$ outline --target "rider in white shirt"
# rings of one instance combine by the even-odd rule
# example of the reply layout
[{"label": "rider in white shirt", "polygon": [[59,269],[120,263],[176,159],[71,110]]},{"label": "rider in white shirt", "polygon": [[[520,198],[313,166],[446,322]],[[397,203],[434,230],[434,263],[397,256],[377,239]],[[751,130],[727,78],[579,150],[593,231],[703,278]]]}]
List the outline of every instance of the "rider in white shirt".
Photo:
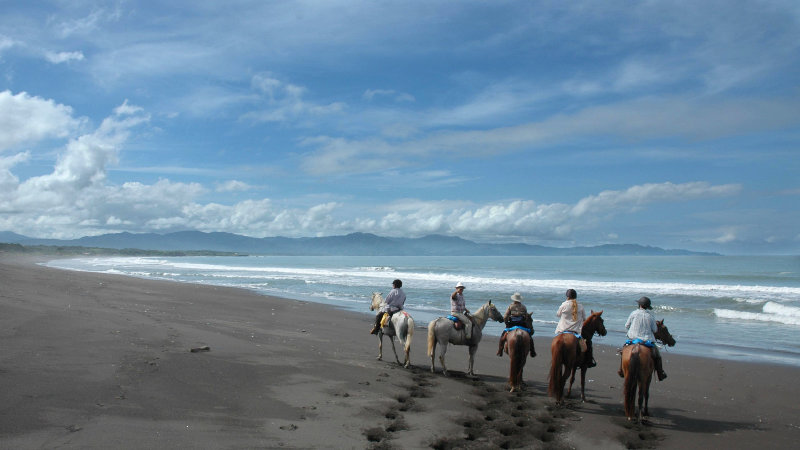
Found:
[{"label": "rider in white shirt", "polygon": [[[639,308],[631,313],[625,324],[627,330],[627,338],[630,340],[638,339],[644,341],[656,342],[654,334],[657,330],[656,318],[647,310],[652,309],[651,300],[647,297],[642,297],[637,301]],[[654,345],[652,349],[655,367],[660,382],[668,376],[664,371],[662,365],[662,359],[659,352],[658,347]],[[618,373],[621,377],[625,377],[620,363],[620,369]]]}]

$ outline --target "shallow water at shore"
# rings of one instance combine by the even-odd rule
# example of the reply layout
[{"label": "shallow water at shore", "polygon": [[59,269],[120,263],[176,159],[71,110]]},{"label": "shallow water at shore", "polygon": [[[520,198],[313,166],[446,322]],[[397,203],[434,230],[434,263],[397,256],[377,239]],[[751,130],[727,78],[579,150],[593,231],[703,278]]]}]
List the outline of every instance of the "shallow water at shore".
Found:
[{"label": "shallow water at shore", "polygon": [[[555,312],[567,288],[575,288],[586,310],[602,310],[609,333],[605,338],[595,337],[597,343],[616,346],[624,340],[624,322],[640,296],[647,295],[653,300],[655,316],[664,320],[679,343],[670,352],[711,356],[717,358],[779,363],[800,366],[800,347],[793,335],[800,330],[800,257],[738,257],[716,256],[642,257],[291,257],[251,256],[231,257],[122,258],[112,257],[53,260],[46,265],[64,269],[120,274],[138,277],[246,288],[265,294],[322,303],[367,313],[371,292],[387,293],[394,278],[402,278],[408,298],[406,307],[420,324],[447,313],[452,286],[459,280],[468,286],[465,295],[471,311],[490,299],[505,309],[513,292],[520,292],[533,315],[537,336],[550,336],[555,326]],[[499,324],[488,324],[485,332],[498,336],[502,328]]]}]

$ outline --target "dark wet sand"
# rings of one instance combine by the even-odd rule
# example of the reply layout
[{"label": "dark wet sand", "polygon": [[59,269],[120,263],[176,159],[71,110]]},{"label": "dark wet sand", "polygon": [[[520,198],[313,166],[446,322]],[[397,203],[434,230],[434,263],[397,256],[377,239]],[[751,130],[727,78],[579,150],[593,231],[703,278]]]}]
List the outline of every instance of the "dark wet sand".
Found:
[{"label": "dark wet sand", "polygon": [[[615,347],[595,346],[599,366],[589,371],[586,404],[575,394],[565,407],[555,407],[546,394],[549,338],[537,339],[538,358],[528,360],[524,377],[529,387],[522,393],[506,393],[508,359],[495,357],[496,337],[488,337],[478,351],[475,378],[465,376],[466,348],[452,346],[447,353],[451,377],[431,373],[424,328],[416,328],[411,352],[412,370],[395,365],[389,344],[384,345],[384,361],[377,361],[377,339],[367,334],[373,316],[343,311],[315,304],[262,296],[242,290],[48,269],[16,255],[0,255],[0,447],[5,448],[620,448],[795,448],[800,438],[800,368],[698,358],[664,353],[668,379],[651,387],[651,417],[647,424],[631,424],[624,418]],[[208,351],[190,351],[207,345]]]}]

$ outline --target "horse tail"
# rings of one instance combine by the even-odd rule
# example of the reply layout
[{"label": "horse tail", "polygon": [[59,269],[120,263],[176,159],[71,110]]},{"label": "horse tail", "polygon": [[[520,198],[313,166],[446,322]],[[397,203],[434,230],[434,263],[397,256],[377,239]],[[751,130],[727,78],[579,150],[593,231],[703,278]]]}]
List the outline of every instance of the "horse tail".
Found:
[{"label": "horse tail", "polygon": [[414,330],[414,320],[409,314],[407,317],[407,333],[405,343],[405,350],[407,354],[410,350],[412,337]]},{"label": "horse tail", "polygon": [[[514,382],[517,386],[522,383],[521,373],[527,358],[529,351],[525,349],[525,345],[528,341],[528,337],[518,332],[515,335],[513,341],[513,346],[509,345],[509,350],[511,362],[510,366],[514,378]],[[513,349],[513,353],[511,353],[512,347]]]},{"label": "horse tail", "polygon": [[437,318],[429,323],[428,327],[427,350],[428,356],[432,358],[434,357],[434,352],[436,343],[435,332],[435,327]]},{"label": "horse tail", "polygon": [[627,418],[630,418],[634,416],[637,385],[640,374],[640,356],[637,346],[631,349],[631,351],[628,363],[628,372],[624,382],[624,406]]},{"label": "horse tail", "polygon": [[563,363],[564,353],[559,339],[556,339],[551,346],[551,351],[552,355],[551,366],[549,374],[549,381],[548,394],[552,397],[558,398],[560,389],[564,389],[561,386],[561,367]]}]

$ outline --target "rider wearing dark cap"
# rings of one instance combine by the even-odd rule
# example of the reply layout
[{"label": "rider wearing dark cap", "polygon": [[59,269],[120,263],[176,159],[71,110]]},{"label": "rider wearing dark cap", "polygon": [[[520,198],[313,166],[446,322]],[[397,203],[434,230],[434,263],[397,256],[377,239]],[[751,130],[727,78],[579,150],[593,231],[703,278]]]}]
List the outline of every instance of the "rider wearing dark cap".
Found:
[{"label": "rider wearing dark cap", "polygon": [[388,313],[390,316],[396,312],[403,309],[406,296],[402,289],[402,281],[396,278],[392,283],[393,289],[390,291],[376,316],[374,325],[370,332],[372,334],[377,334],[381,327],[381,321],[384,314]]},{"label": "rider wearing dark cap", "polygon": [[[627,332],[627,338],[630,340],[638,339],[644,341],[649,341],[655,343],[656,339],[654,334],[657,330],[656,318],[647,310],[652,309],[651,300],[647,297],[642,296],[637,302],[640,307],[631,313],[625,325]],[[662,365],[662,360],[658,348],[654,344],[652,351],[655,367],[659,381],[664,379],[668,376],[664,371]],[[621,362],[618,374],[624,378]]]}]

